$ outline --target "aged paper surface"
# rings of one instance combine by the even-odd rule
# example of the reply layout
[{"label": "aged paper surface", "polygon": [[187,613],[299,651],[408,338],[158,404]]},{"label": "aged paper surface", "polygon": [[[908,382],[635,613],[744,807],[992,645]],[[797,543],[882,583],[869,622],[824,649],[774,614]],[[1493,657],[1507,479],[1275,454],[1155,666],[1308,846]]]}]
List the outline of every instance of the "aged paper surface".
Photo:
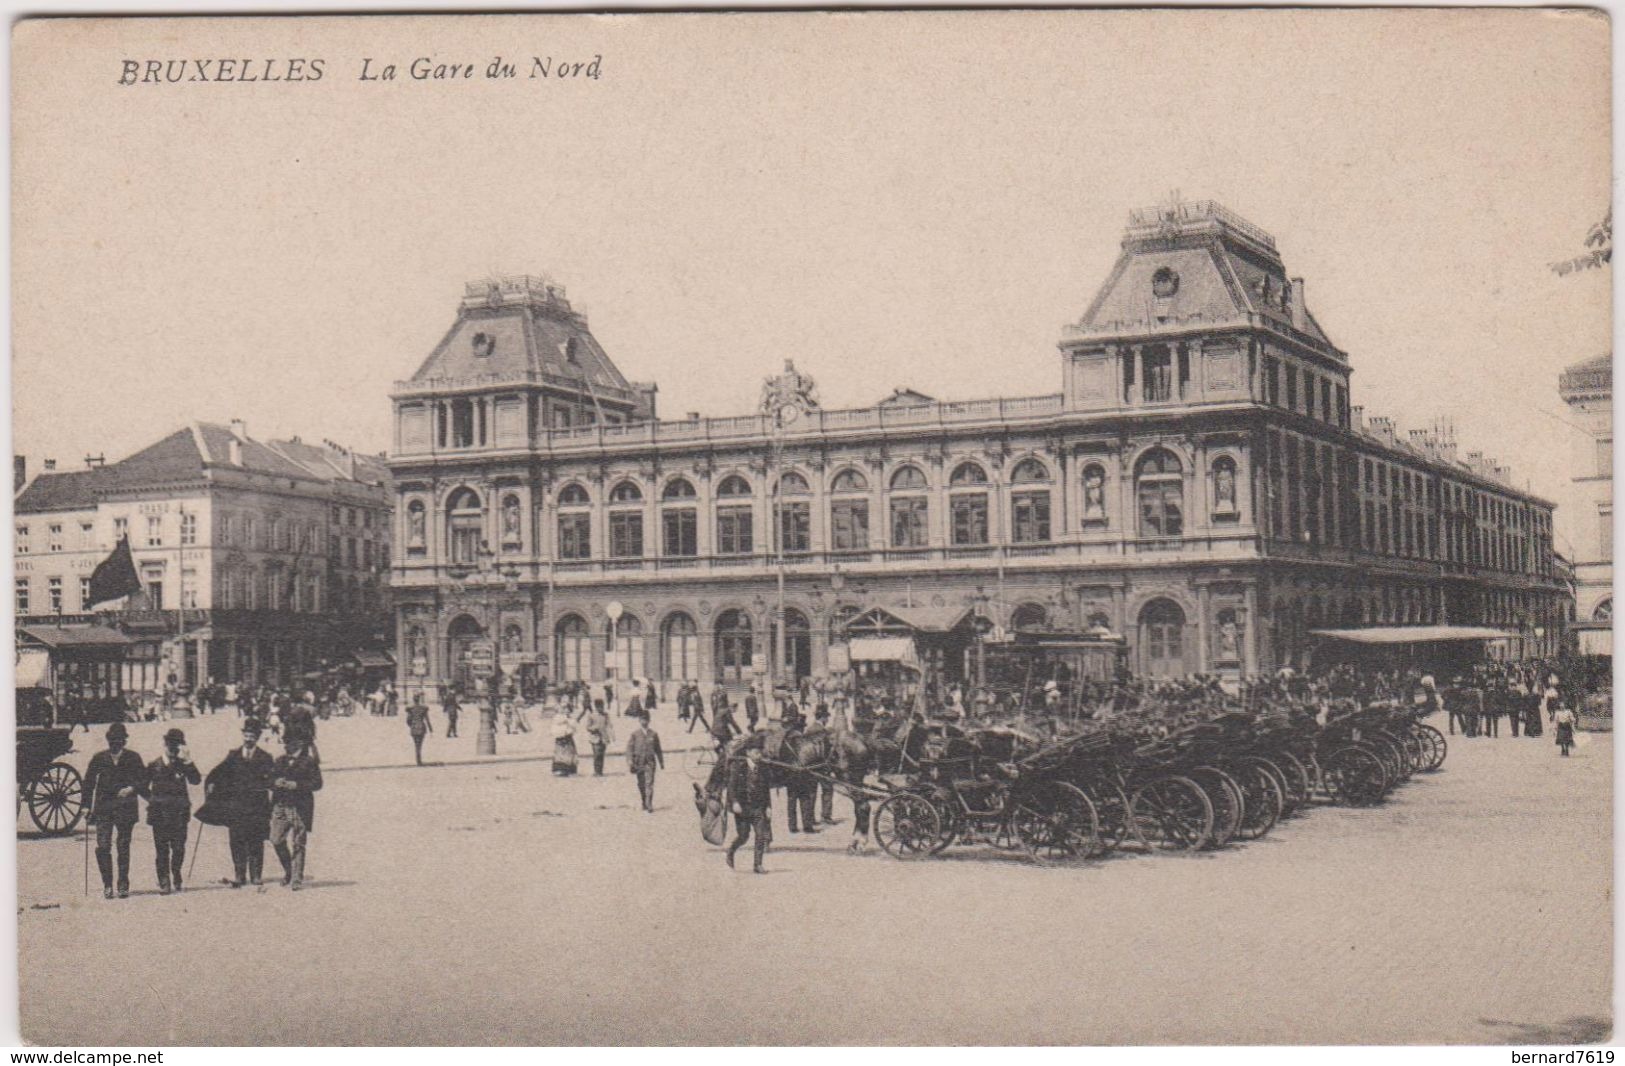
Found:
[{"label": "aged paper surface", "polygon": [[[1610,58],[1607,19],[1593,12],[1382,10],[26,20],[13,29],[13,302],[21,1027],[46,1045],[1584,1043],[1611,1033],[1611,547]],[[139,760],[103,756],[119,719]]]}]

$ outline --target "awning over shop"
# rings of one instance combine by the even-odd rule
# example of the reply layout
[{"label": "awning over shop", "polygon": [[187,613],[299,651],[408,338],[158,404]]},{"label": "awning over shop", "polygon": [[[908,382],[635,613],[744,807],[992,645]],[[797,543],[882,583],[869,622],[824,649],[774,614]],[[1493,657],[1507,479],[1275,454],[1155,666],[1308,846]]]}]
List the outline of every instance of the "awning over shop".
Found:
[{"label": "awning over shop", "polygon": [[18,649],[15,676],[15,689],[33,688],[50,688],[49,677],[49,653],[41,649]]},{"label": "awning over shop", "polygon": [[917,631],[931,633],[945,633],[957,628],[972,611],[968,606],[943,606],[941,607],[888,607],[884,609],[894,617],[906,623]]},{"label": "awning over shop", "polygon": [[1313,635],[1356,643],[1375,645],[1394,645],[1424,643],[1495,640],[1518,636],[1515,632],[1482,627],[1436,625],[1426,626],[1369,627],[1356,629],[1318,629],[1310,631]]},{"label": "awning over shop", "polygon": [[110,627],[93,624],[89,625],[67,626],[32,625],[19,627],[19,634],[51,648],[117,647],[133,643],[125,635]]},{"label": "awning over shop", "polygon": [[371,669],[378,669],[391,668],[395,665],[393,657],[386,652],[369,651],[363,650],[354,653],[353,658],[362,668]]},{"label": "awning over shop", "polygon": [[1613,651],[1612,642],[1612,631],[1610,627],[1605,629],[1582,629],[1577,632],[1579,653],[1585,655],[1611,656]]},{"label": "awning over shop", "polygon": [[914,643],[911,638],[901,637],[861,637],[853,639],[849,642],[850,658],[854,661],[882,662],[891,661],[913,666],[916,660]]}]

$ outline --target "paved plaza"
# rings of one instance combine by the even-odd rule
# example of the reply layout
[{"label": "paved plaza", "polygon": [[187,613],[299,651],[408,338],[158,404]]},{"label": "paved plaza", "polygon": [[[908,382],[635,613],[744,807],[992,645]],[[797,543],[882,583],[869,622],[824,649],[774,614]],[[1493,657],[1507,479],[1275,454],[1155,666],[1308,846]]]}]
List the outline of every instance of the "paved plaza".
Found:
[{"label": "paved plaza", "polygon": [[[1546,739],[1455,740],[1443,772],[1414,779],[1378,809],[1318,808],[1253,843],[1203,855],[1118,857],[1078,869],[1044,869],[974,849],[907,864],[876,853],[849,857],[850,804],[837,801],[842,824],[814,838],[788,834],[779,797],[766,877],[726,869],[720,851],[701,841],[681,753],[658,780],[656,813],[638,811],[635,785],[615,759],[606,778],[555,779],[544,760],[413,767],[402,718],[323,722],[320,742],[331,773],[320,796],[306,891],[231,889],[224,830],[206,827],[194,877],[181,897],[156,894],[149,830],[138,829],[129,901],[84,897],[81,839],[19,839],[22,1033],[41,1044],[1085,1043],[1565,1043],[1603,1038],[1611,1029],[1611,736],[1597,733],[1568,760]],[[184,723],[205,772],[231,742],[235,719]],[[132,748],[151,757],[160,726],[133,729]],[[498,736],[508,754],[540,753],[544,742]],[[465,751],[448,753],[472,761],[474,722],[464,719]],[[670,742],[680,729],[666,710],[662,730]]]}]

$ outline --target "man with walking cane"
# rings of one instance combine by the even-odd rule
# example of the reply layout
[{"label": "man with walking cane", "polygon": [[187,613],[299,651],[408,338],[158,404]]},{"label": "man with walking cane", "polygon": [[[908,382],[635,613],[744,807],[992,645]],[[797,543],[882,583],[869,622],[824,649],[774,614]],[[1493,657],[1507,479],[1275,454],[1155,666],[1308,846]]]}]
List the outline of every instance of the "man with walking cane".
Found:
[{"label": "man with walking cane", "polygon": [[147,820],[152,829],[156,855],[155,863],[160,894],[165,895],[183,890],[182,874],[186,847],[185,838],[191,818],[189,785],[200,784],[200,772],[190,759],[184,734],[179,728],[171,728],[164,736],[165,752],[148,765],[149,797]]},{"label": "man with walking cane", "polygon": [[133,829],[139,818],[139,796],[146,792],[146,767],[139,755],[125,748],[127,730],[123,722],[113,722],[105,733],[108,749],[93,756],[86,773],[85,790],[90,796],[88,823],[96,826],[96,858],[106,899],[114,898],[113,846],[117,843],[117,898],[128,898],[130,849]]}]

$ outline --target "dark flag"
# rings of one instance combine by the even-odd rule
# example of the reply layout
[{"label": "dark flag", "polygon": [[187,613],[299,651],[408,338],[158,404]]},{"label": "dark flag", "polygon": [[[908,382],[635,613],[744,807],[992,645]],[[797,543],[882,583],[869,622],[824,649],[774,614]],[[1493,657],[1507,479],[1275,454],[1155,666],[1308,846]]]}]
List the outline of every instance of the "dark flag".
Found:
[{"label": "dark flag", "polygon": [[102,603],[140,592],[142,588],[133,560],[127,534],[120,541],[107,558],[96,567],[91,576],[88,601],[85,606],[88,611]]}]

